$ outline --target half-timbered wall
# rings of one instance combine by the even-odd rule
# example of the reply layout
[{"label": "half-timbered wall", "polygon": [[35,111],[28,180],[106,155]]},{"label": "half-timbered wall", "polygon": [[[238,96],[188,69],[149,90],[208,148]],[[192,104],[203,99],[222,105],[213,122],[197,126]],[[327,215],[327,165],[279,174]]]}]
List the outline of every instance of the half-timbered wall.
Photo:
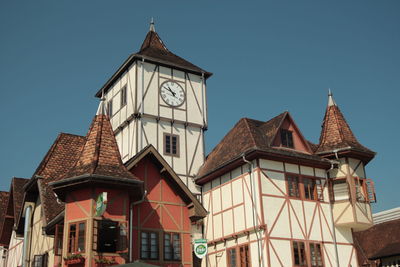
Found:
[{"label": "half-timbered wall", "polygon": [[[128,193],[120,190],[99,187],[77,190],[68,194],[66,200],[64,224],[63,253],[64,258],[68,256],[68,242],[69,224],[74,223],[85,222],[85,251],[81,253],[86,257],[85,264],[86,267],[95,266],[95,260],[100,257],[115,261],[115,262],[120,264],[125,263],[128,259],[128,242],[124,240],[122,248],[121,246],[116,253],[97,253],[97,234],[96,221],[106,219],[119,223],[119,238],[127,238],[129,214],[129,198]],[[107,207],[102,217],[95,217],[95,213],[94,210],[97,196],[103,192],[107,192]]]},{"label": "half-timbered wall", "polygon": [[12,233],[8,250],[7,257],[7,262],[6,266],[9,267],[21,266],[22,264],[22,259],[23,241],[23,237],[17,237],[16,233],[13,229]]},{"label": "half-timbered wall", "polygon": [[[133,218],[133,233],[132,237],[134,245],[133,252],[134,261],[141,258],[140,253],[141,245],[140,234],[143,231],[157,232],[159,249],[158,260],[143,260],[157,265],[174,267],[183,266],[187,267],[192,265],[192,240],[191,238],[192,228],[198,226],[192,226],[189,216],[189,210],[186,203],[182,199],[176,186],[173,185],[170,180],[163,175],[160,170],[150,158],[144,158],[138,165],[131,170],[134,175],[144,181],[145,190],[147,190],[147,196],[143,202],[134,206]],[[181,261],[168,261],[163,258],[163,233],[175,233],[180,234],[181,240]],[[200,226],[197,231],[201,230]]]},{"label": "half-timbered wall", "polygon": [[[336,267],[335,234],[340,266],[358,266],[350,228],[336,228],[334,232],[325,170],[311,167],[269,160],[260,159],[253,161],[251,176],[248,172],[248,164],[242,166],[225,174],[204,185],[204,207],[210,212],[205,221],[205,235],[209,242],[208,266],[227,266],[227,249],[247,243],[249,247],[252,266],[294,266],[292,247],[292,242],[297,240],[304,242],[307,250],[310,243],[319,243],[321,247],[324,266]],[[308,178],[321,180],[320,199],[311,200],[289,197],[286,176],[290,174]],[[308,260],[310,264],[310,254]]]},{"label": "half-timbered wall", "polygon": [[[357,159],[351,158],[339,158],[339,166],[329,172],[331,178],[347,180],[348,182],[348,193],[349,197],[347,199],[335,200],[335,203],[333,207],[333,212],[336,224],[341,225],[346,225],[354,227],[357,230],[362,230],[370,227],[373,223],[372,213],[370,204],[368,201],[367,188],[365,182],[366,175],[363,162]],[[348,199],[354,198],[353,202]],[[353,192],[353,197],[351,194]]]},{"label": "half-timbered wall", "polygon": [[39,255],[48,254],[48,266],[54,266],[54,248],[53,246],[54,242],[54,238],[50,236],[45,235],[43,231],[43,222],[44,218],[42,215],[42,206],[39,197],[34,208],[31,227],[31,234],[30,243],[31,241],[29,252],[29,265],[33,262],[35,255]]},{"label": "half-timbered wall", "polygon": [[[107,102],[112,101],[112,111],[111,123],[116,135],[117,141],[124,163],[149,144],[153,145],[173,168],[192,192],[196,193],[200,192],[193,182],[193,179],[204,160],[204,139],[203,130],[207,123],[205,85],[204,79],[200,76],[140,61],[133,64],[111,87],[105,96]],[[170,78],[181,85],[185,93],[185,101],[183,105],[175,108],[168,106],[161,98],[159,92],[160,85]],[[179,135],[179,156],[164,155],[164,133]],[[121,107],[121,89],[127,87],[127,104]]]}]

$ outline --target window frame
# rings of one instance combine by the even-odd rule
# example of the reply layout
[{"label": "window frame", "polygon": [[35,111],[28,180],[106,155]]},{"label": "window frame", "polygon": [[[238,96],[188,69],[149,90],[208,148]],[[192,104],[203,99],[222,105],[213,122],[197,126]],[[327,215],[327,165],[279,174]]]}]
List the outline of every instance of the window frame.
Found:
[{"label": "window frame", "polygon": [[[164,261],[173,262],[178,262],[182,261],[182,238],[180,233],[174,232],[163,232],[163,241],[162,245],[163,255],[163,259]],[[172,259],[167,259],[165,255],[166,255],[165,246],[165,236],[168,235],[170,236],[170,243],[171,249]],[[174,235],[178,235],[179,237],[179,259],[175,259],[174,257],[175,255],[174,240],[175,242]]]},{"label": "window frame", "polygon": [[[293,267],[308,267],[308,259],[307,255],[306,242],[303,240],[292,240],[291,243],[291,247],[292,259]],[[300,264],[296,264],[295,257],[295,243],[299,244],[298,245],[297,248],[300,262],[298,263]],[[303,262],[306,262],[302,264],[301,263],[301,255],[300,244],[303,244],[304,252],[304,257]]]},{"label": "window frame", "polygon": [[[96,251],[99,253],[118,253],[118,246],[120,234],[119,235],[120,228],[120,224],[118,221],[108,220],[97,220],[97,232],[98,230],[97,237],[97,244]],[[113,251],[100,250],[101,245],[102,241],[104,242],[105,240],[102,240],[101,237],[102,235],[99,234],[100,231],[104,231],[104,227],[102,223],[112,223],[115,225],[116,229],[114,230],[115,232],[115,250]]]},{"label": "window frame", "polygon": [[[175,157],[179,157],[180,155],[180,144],[179,135],[167,133],[164,133],[163,136],[163,147],[164,155],[172,156]],[[176,139],[176,149],[175,147],[176,152],[175,154],[171,152],[173,152],[173,140],[174,136]],[[167,135],[170,139],[169,143],[169,150],[170,152],[167,151]]]},{"label": "window frame", "polygon": [[55,228],[54,245],[54,253],[56,256],[60,256],[62,255],[63,247],[64,227],[64,224],[56,224]]},{"label": "window frame", "polygon": [[[48,265],[48,253],[43,253],[45,254],[36,255],[35,254],[32,263],[32,267],[47,267]],[[39,262],[37,262],[37,259],[39,259]],[[38,264],[40,265],[37,265]]]},{"label": "window frame", "polygon": [[[251,267],[251,257],[250,252],[249,243],[245,243],[233,247],[227,248],[227,257],[228,267],[246,267]],[[244,248],[247,253],[245,255],[245,261],[244,266],[242,264],[242,258],[241,249]],[[236,261],[235,265],[232,265],[231,256],[230,258],[232,250],[233,251],[235,251],[235,261]]]},{"label": "window frame", "polygon": [[[310,264],[311,267],[323,267],[325,266],[323,254],[322,247],[322,243],[320,242],[309,242],[308,246],[309,250]],[[319,254],[321,261],[321,265],[317,264],[318,265],[313,265],[312,262],[312,250],[311,248],[313,244],[315,247],[316,248],[318,244],[319,248]]]},{"label": "window frame", "polygon": [[[324,191],[323,178],[313,176],[303,175],[295,173],[293,173],[285,172],[285,176],[286,188],[287,196],[292,199],[298,199],[308,201],[315,201],[324,202],[323,189]],[[290,185],[293,183],[289,180],[295,177],[297,177],[297,190],[298,196],[294,196],[290,194],[291,190],[290,189]],[[311,184],[314,186],[312,192],[312,198],[306,197],[306,184],[303,182],[308,180],[312,182]],[[321,195],[319,195],[318,188],[319,187],[320,187]]]},{"label": "window frame", "polygon": [[[83,221],[71,222],[68,224],[68,233],[67,253],[68,255],[76,253],[85,253],[86,249],[86,239],[87,227],[86,220]],[[79,225],[83,223],[84,224],[84,228],[83,243],[84,244],[82,252],[77,250],[79,243],[79,236],[80,238],[79,231]],[[75,225],[76,229],[75,227],[74,247],[74,251],[71,251],[70,242],[71,226],[74,225]]]},{"label": "window frame", "polygon": [[113,115],[113,98],[111,98],[108,102],[107,100],[106,108],[107,110],[106,109],[106,113],[111,119]]},{"label": "window frame", "polygon": [[[288,129],[280,129],[280,133],[281,145],[286,148],[294,149],[295,148],[294,143],[293,135],[293,131],[292,131]],[[285,140],[286,142],[283,141]]]},{"label": "window frame", "polygon": [[[140,242],[140,247],[139,258],[145,260],[159,260],[160,258],[160,242],[159,232],[155,231],[154,231],[143,230],[139,232]],[[151,255],[152,251],[151,250],[151,235],[153,232],[156,236],[157,257],[158,258],[152,258]],[[148,257],[143,257],[142,252],[143,243],[142,242],[142,233],[146,233],[148,235],[147,239],[148,243],[147,242],[148,249],[147,251],[149,255]]]},{"label": "window frame", "polygon": [[125,85],[121,88],[120,95],[120,108],[125,107],[123,106],[127,105],[127,86]]}]

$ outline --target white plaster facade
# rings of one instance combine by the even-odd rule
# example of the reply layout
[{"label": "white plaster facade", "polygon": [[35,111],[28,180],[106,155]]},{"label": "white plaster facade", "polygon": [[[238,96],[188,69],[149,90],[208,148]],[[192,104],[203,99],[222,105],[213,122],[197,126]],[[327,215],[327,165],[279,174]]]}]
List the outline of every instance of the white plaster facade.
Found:
[{"label": "white plaster facade", "polygon": [[[144,61],[135,61],[111,86],[105,95],[106,101],[112,101],[112,110],[111,123],[116,135],[116,139],[119,147],[123,162],[127,161],[149,144],[153,145],[163,156],[193,193],[200,194],[199,188],[194,184],[193,179],[204,160],[204,130],[207,125],[206,102],[206,87],[204,77],[190,73],[154,64]],[[173,107],[166,104],[162,99],[159,92],[162,83],[169,80],[173,80],[181,86],[185,93],[185,101],[180,107]],[[173,134],[179,136],[179,156],[173,156],[164,154],[164,134]],[[121,107],[121,90],[125,86],[127,91],[127,104]]]},{"label": "white plaster facade", "polygon": [[[252,160],[252,170],[249,174],[249,165],[245,164],[205,184],[203,188],[204,194],[204,207],[209,211],[209,215],[205,220],[205,236],[209,243],[209,254],[202,266],[228,266],[227,249],[248,243],[251,262],[251,266],[294,266],[292,241],[303,241],[306,245],[306,250],[309,243],[320,243],[323,261],[325,267],[350,266],[358,266],[355,248],[353,247],[352,228],[334,225],[334,219],[332,215],[327,179],[327,172],[323,169],[264,159]],[[296,199],[289,197],[285,175],[294,174],[321,179],[320,200],[313,200]],[[350,168],[360,176],[364,176],[363,167],[357,170],[356,166],[361,164],[351,161]],[[339,169],[347,167],[342,164]]]}]

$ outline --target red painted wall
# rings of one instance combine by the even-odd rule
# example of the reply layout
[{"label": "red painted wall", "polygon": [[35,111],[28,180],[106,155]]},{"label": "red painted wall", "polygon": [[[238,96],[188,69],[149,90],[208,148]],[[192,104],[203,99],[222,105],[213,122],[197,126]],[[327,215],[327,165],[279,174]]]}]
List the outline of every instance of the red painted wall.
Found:
[{"label": "red painted wall", "polygon": [[[307,146],[304,142],[304,141],[294,124],[287,118],[286,118],[284,122],[282,124],[281,129],[289,130],[292,131],[293,141],[294,145],[294,149],[300,151],[304,152],[309,153]],[[279,131],[273,143],[273,146],[281,146],[281,139]]]},{"label": "red painted wall", "polygon": [[181,234],[181,256],[182,260],[178,262],[171,262],[163,261],[163,253],[162,246],[159,246],[159,260],[155,261],[150,260],[146,260],[148,263],[160,266],[176,267],[181,266],[192,266],[192,248],[190,230],[191,223],[188,214],[187,204],[183,200],[179,194],[180,191],[168,176],[164,176],[165,172],[160,175],[160,169],[149,156],[143,159],[131,171],[133,174],[144,182],[145,189],[148,193],[145,201],[139,204],[134,207],[134,212],[133,231],[132,236],[134,245],[133,252],[134,260],[140,259],[140,230],[156,231],[159,232],[159,243],[163,243],[163,232],[176,232]]}]

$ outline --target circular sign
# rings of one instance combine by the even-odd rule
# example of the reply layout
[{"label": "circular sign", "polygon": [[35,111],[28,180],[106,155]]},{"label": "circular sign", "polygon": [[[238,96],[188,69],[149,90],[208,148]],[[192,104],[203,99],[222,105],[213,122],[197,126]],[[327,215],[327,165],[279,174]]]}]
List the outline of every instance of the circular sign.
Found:
[{"label": "circular sign", "polygon": [[201,259],[206,255],[208,250],[207,241],[206,239],[196,239],[194,242],[194,252],[197,257]]}]

